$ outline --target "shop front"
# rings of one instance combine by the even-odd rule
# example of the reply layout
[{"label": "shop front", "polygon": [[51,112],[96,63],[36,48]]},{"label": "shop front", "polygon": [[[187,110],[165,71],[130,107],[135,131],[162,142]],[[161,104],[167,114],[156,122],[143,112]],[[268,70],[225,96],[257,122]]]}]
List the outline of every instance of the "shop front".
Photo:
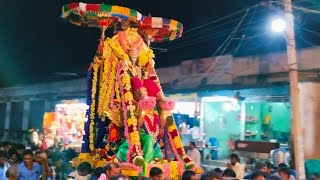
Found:
[{"label": "shop front", "polygon": [[288,142],[290,139],[290,131],[291,127],[290,114],[291,108],[287,97],[283,96],[279,97],[272,96],[264,97],[258,97],[248,98],[241,101],[232,97],[220,96],[215,97],[202,98],[202,119],[201,119],[203,131],[206,135],[204,140],[208,146],[218,146],[218,153],[210,159],[227,159],[228,157],[235,149],[234,141],[239,140],[254,141],[269,142],[273,143],[276,142],[280,143],[283,147],[288,147]]},{"label": "shop front", "polygon": [[48,147],[53,146],[67,148],[71,148],[80,149],[82,142],[83,130],[84,124],[86,117],[86,113],[88,106],[80,100],[66,100],[59,103],[55,105],[55,112],[46,112],[44,115],[43,126],[44,134],[46,134],[46,139]]}]

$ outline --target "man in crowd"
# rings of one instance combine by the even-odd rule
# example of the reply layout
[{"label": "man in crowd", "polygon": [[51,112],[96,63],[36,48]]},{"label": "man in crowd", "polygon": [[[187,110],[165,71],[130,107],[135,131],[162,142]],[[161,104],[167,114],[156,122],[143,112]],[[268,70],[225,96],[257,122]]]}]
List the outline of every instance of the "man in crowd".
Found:
[{"label": "man in crowd", "polygon": [[200,152],[196,149],[196,145],[194,141],[193,143],[192,140],[189,145],[189,149],[190,148],[187,153],[188,156],[193,160],[196,165],[200,166],[201,162],[201,156]]},{"label": "man in crowd", "polygon": [[286,167],[282,167],[284,168],[280,168],[278,172],[280,177],[283,179],[281,180],[289,180],[290,178],[290,169]]},{"label": "man in crowd", "polygon": [[42,170],[45,174],[48,179],[49,177],[52,178],[52,173],[50,168],[49,165],[46,153],[41,151],[37,151],[35,157],[35,162],[36,162],[41,165],[42,169]]},{"label": "man in crowd", "polygon": [[182,176],[182,180],[197,180],[196,173],[194,171],[188,170],[184,172]]},{"label": "man in crowd", "polygon": [[228,168],[224,170],[222,176],[223,174],[223,178],[226,179],[231,179],[236,178],[236,174],[232,169]]},{"label": "man in crowd", "polygon": [[233,170],[236,174],[236,177],[239,179],[243,179],[243,178],[245,174],[245,169],[244,165],[240,164],[239,158],[237,154],[231,154],[229,158],[230,158],[230,163],[228,163],[228,168]]},{"label": "man in crowd", "polygon": [[12,143],[8,142],[4,142],[3,145],[5,151],[8,152],[12,147]]},{"label": "man in crowd", "polygon": [[160,168],[156,167],[152,167],[150,170],[149,175],[150,180],[162,180],[163,178],[163,172]]},{"label": "man in crowd", "polygon": [[265,180],[266,178],[265,177],[265,173],[264,173],[261,171],[254,171],[252,174],[250,179],[255,180]]},{"label": "man in crowd", "polygon": [[280,177],[281,177],[280,173],[280,169],[281,169],[283,170],[282,175],[283,175],[287,172],[283,172],[287,170],[288,170],[289,174],[289,180],[295,180],[295,177],[291,174],[292,172],[290,168],[287,167],[289,166],[285,165],[287,164],[281,163],[277,166],[279,166],[278,170],[279,171],[273,174]]},{"label": "man in crowd", "polygon": [[273,170],[273,168],[272,164],[268,161],[266,163],[267,167],[267,171],[266,174],[265,174],[267,178],[273,175],[276,171]]},{"label": "man in crowd", "polygon": [[33,152],[30,150],[25,150],[23,154],[23,162],[18,166],[19,178],[17,179],[22,180],[29,180],[33,179],[35,180],[40,178],[41,176],[41,180],[46,180],[46,173],[44,172],[39,164],[35,162],[33,162],[34,158],[33,157]]},{"label": "man in crowd", "polygon": [[120,174],[120,168],[118,164],[116,163],[110,163],[105,166],[103,171],[104,173],[100,175],[99,179],[97,180],[111,180],[109,179],[113,176],[116,176]]},{"label": "man in crowd", "polygon": [[5,151],[0,151],[0,180],[5,180],[6,178],[6,171],[10,168],[10,164],[7,161],[8,157],[7,156],[7,152]]},{"label": "man in crowd", "polygon": [[201,176],[200,180],[221,180],[223,179],[221,174],[218,173],[214,171],[210,171],[206,173]]},{"label": "man in crowd", "polygon": [[278,165],[279,169],[284,168],[288,168],[289,169],[290,177],[290,178],[288,179],[293,180],[296,178],[296,171],[292,169],[290,169],[285,163],[281,163]]},{"label": "man in crowd", "polygon": [[83,162],[79,164],[78,168],[74,172],[70,173],[68,177],[71,178],[78,180],[89,180],[91,178],[91,174],[93,171],[93,170],[90,163],[86,162]]},{"label": "man in crowd", "polygon": [[[254,167],[256,174],[263,174],[264,178],[265,176],[265,175],[267,172],[267,167],[266,163],[262,162],[264,161],[260,161],[255,164],[255,169]],[[254,179],[253,176],[255,174],[252,174],[245,176],[244,179]],[[259,172],[261,173],[258,173]]]}]

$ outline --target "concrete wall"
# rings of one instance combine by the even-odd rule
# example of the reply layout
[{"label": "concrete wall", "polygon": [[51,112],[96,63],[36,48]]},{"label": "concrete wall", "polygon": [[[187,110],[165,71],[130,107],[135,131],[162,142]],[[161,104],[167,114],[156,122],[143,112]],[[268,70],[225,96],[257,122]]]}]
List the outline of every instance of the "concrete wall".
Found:
[{"label": "concrete wall", "polygon": [[300,88],[299,86],[300,94],[300,106],[301,118],[303,126],[304,132],[304,138],[303,136],[304,143],[305,159],[320,159],[320,129],[319,131],[320,125],[320,83],[300,83]]}]

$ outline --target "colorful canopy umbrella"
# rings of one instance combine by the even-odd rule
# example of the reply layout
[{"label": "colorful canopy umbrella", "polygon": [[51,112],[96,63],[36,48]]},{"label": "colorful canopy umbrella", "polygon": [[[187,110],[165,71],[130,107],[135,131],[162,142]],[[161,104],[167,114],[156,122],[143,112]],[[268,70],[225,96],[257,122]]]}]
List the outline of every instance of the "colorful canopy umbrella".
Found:
[{"label": "colorful canopy umbrella", "polygon": [[102,4],[88,4],[79,2],[81,3],[72,3],[64,5],[62,9],[62,18],[71,23],[79,26],[88,27],[108,27],[112,22],[117,21],[128,20],[136,22],[140,21],[143,17],[142,14],[135,10],[124,7],[112,5]]},{"label": "colorful canopy umbrella", "polygon": [[142,33],[149,41],[154,42],[172,41],[172,40],[180,38],[182,36],[183,28],[183,24],[175,20],[158,17],[144,17],[140,22],[139,26]]},{"label": "colorful canopy umbrella", "polygon": [[[62,18],[71,23],[79,26],[86,27],[97,27],[101,28],[103,32],[114,22],[120,22],[124,20],[132,21],[138,23],[140,31],[147,41],[151,42],[156,42],[171,41],[179,38],[182,36],[183,28],[183,24],[175,20],[158,17],[144,16],[139,12],[135,10],[124,7],[112,5],[102,4],[88,4],[79,2],[81,3],[72,3],[64,5],[62,9]],[[104,37],[104,33],[102,33],[102,40]]]}]

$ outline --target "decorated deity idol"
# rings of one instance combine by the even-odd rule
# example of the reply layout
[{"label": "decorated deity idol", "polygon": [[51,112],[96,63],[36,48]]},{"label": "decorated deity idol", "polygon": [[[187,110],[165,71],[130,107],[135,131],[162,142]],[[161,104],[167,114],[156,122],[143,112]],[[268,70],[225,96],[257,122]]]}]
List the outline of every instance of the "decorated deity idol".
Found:
[{"label": "decorated deity idol", "polygon": [[[108,38],[104,41],[103,52],[101,56],[96,56],[91,68],[93,74],[91,88],[91,97],[90,116],[89,141],[89,147],[91,152],[98,148],[105,148],[111,156],[109,158],[116,161],[125,162],[131,162],[137,165],[141,165],[145,162],[150,162],[160,158],[167,159],[165,152],[174,150],[190,165],[194,164],[185,153],[170,111],[174,109],[174,102],[165,98],[158,80],[154,67],[153,53],[138,32],[138,28],[136,24],[128,21],[121,22],[121,30],[111,38]],[[107,135],[120,134],[122,130],[124,137],[119,136],[111,141],[106,138],[98,137]],[[96,139],[104,139],[103,143],[95,143]],[[97,124],[99,129],[94,134],[94,129]]]},{"label": "decorated deity idol", "polygon": [[[74,3],[65,6],[63,10],[65,19],[74,24],[100,27],[103,31],[97,53],[88,71],[88,88],[87,103],[90,107],[87,113],[88,118],[85,123],[82,150],[79,158],[86,159],[93,157],[95,163],[98,161],[117,162],[130,165],[138,170],[144,167],[144,173],[148,172],[148,168],[161,165],[165,171],[170,174],[172,179],[177,179],[185,168],[189,169],[194,167],[194,163],[186,154],[171,112],[174,107],[174,102],[164,96],[159,80],[154,67],[154,54],[149,45],[151,41],[172,40],[182,35],[182,24],[173,20],[160,18],[144,17],[134,10],[117,6]],[[112,24],[118,27],[115,34],[110,38],[104,38],[104,30]],[[74,18],[76,14],[80,18]]]}]

